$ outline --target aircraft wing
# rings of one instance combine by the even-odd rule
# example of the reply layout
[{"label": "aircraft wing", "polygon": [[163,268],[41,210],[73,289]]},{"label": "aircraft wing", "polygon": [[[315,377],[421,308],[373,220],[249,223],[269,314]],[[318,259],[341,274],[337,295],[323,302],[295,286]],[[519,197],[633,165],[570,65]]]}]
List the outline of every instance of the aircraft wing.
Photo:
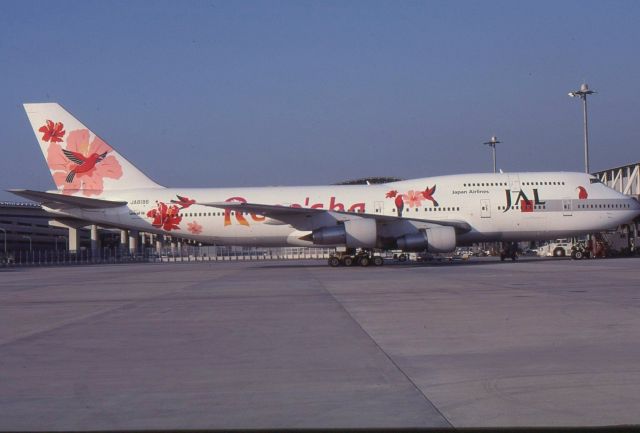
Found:
[{"label": "aircraft wing", "polygon": [[466,221],[458,220],[438,220],[414,218],[403,218],[394,216],[329,210],[325,209],[290,207],[286,206],[236,202],[218,202],[204,203],[200,202],[197,204],[201,205],[260,215],[289,224],[299,230],[313,230],[327,225],[331,222],[344,221],[354,217],[375,219],[379,225],[405,225],[409,224],[416,228],[424,228],[436,226],[449,226],[454,228],[457,233],[465,233],[471,230],[471,226]]},{"label": "aircraft wing", "polygon": [[113,201],[73,196],[54,193],[21,189],[6,190],[17,195],[40,203],[44,206],[54,209],[76,208],[93,209],[100,209],[120,207],[126,205],[127,201]]}]

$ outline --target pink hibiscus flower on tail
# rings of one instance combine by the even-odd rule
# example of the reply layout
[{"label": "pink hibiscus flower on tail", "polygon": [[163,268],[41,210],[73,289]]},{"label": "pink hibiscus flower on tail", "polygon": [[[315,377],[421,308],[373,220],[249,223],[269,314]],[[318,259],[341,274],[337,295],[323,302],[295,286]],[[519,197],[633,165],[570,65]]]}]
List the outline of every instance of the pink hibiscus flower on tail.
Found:
[{"label": "pink hibiscus flower on tail", "polygon": [[80,190],[86,196],[99,195],[104,191],[104,178],[117,179],[121,178],[123,173],[122,168],[115,156],[109,154],[113,149],[97,136],[91,141],[88,129],[71,131],[68,135],[65,148],[52,141],[47,152],[47,162],[57,187],[63,190],[63,194],[72,194]]}]

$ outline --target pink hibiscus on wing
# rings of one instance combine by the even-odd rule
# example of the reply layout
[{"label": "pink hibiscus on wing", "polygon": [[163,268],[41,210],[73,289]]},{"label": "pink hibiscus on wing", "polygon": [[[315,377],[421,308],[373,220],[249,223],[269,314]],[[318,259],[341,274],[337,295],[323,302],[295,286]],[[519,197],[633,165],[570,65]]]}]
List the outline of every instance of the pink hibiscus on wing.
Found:
[{"label": "pink hibiscus on wing", "polygon": [[64,194],[70,195],[80,190],[85,196],[100,195],[104,189],[103,178],[118,179],[123,175],[122,167],[114,155],[107,155],[114,150],[97,136],[90,142],[90,134],[88,129],[73,130],[67,135],[66,148],[57,143],[51,142],[47,152],[47,162],[57,187],[62,189]]},{"label": "pink hibiscus on wing", "polygon": [[187,226],[188,231],[195,235],[203,233],[202,232],[203,227],[195,221],[191,222],[193,223],[188,223]]}]

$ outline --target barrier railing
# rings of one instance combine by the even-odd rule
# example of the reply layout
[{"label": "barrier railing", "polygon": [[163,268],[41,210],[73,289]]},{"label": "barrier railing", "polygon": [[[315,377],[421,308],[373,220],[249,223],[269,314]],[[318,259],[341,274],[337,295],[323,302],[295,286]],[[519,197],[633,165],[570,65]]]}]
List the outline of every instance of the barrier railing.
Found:
[{"label": "barrier railing", "polygon": [[42,250],[9,252],[5,255],[0,252],[0,266],[40,266],[129,263],[139,262],[144,263],[169,262],[205,262],[228,261],[295,260],[307,259],[312,260],[328,259],[334,250],[329,248],[283,247],[285,248],[237,248],[213,246],[205,247],[188,245],[180,247],[164,247],[159,250],[152,248],[146,248],[142,251],[133,254],[127,251],[116,248],[104,248],[94,251],[87,249],[82,249],[75,252],[59,250]]}]

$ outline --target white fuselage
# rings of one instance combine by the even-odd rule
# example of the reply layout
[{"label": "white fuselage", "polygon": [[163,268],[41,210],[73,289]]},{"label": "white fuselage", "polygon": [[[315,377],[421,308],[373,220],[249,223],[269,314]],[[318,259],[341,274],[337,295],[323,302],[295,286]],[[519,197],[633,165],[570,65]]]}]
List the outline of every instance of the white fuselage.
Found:
[{"label": "white fuselage", "polygon": [[[324,209],[434,221],[462,221],[471,225],[471,230],[456,237],[458,244],[485,241],[539,240],[578,235],[610,229],[630,221],[639,214],[640,205],[635,199],[621,194],[596,181],[588,174],[564,172],[541,172],[535,173],[465,174],[422,178],[377,185],[352,185],[241,188],[165,188],[107,191],[99,198],[129,202],[126,207],[100,210],[68,209],[64,214],[101,224],[225,245],[278,246],[312,246],[311,241],[299,239],[305,234],[286,224],[254,214],[238,214],[234,211],[196,204],[232,201]],[[431,193],[422,194],[435,186]],[[190,201],[181,202],[180,197]]]}]

